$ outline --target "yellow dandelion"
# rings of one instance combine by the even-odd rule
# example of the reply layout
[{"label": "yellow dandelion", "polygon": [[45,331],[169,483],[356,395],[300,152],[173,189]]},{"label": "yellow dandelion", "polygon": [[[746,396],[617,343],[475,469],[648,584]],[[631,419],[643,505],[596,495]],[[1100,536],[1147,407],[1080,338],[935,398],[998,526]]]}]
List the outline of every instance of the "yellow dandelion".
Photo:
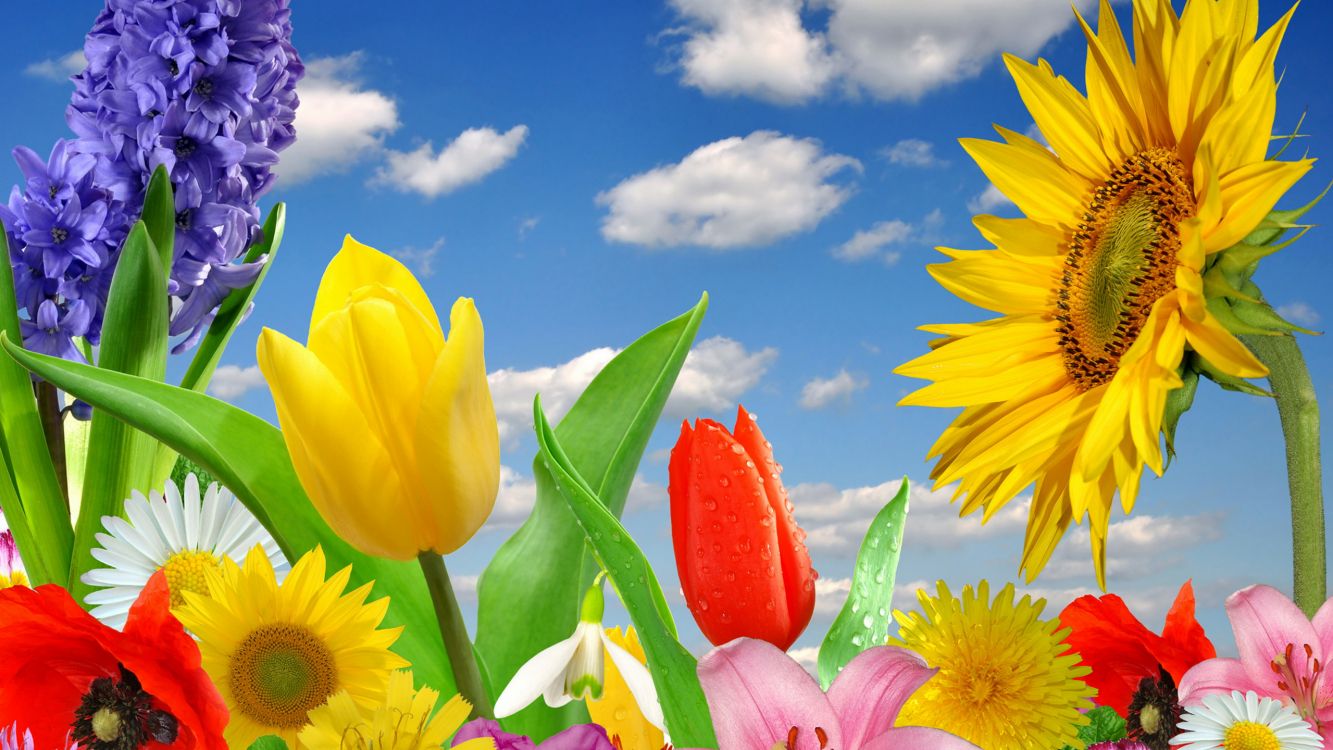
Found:
[{"label": "yellow dandelion", "polygon": [[965,585],[961,599],[954,598],[945,583],[940,580],[936,598],[921,589],[917,593],[923,613],[894,611],[900,633],[888,643],[912,650],[940,671],[910,697],[895,725],[935,727],[952,733],[988,750],[1025,750],[1036,748],[1082,747],[1077,738],[1077,727],[1087,721],[1080,711],[1092,708],[1089,698],[1096,692],[1079,679],[1092,671],[1079,664],[1082,658],[1063,642],[1070,630],[1059,628],[1059,619],[1039,620],[1046,601],[1025,596],[1015,604],[1013,584],[1006,585],[991,603],[987,581],[981,581],[975,592]]},{"label": "yellow dandelion", "polygon": [[[431,718],[440,694],[426,686],[414,691],[411,671],[395,671],[390,675],[385,697],[371,708],[360,704],[345,690],[336,693],[325,704],[309,712],[309,725],[299,731],[299,741],[308,750],[425,750],[444,747],[467,719],[471,710],[470,704],[460,696],[454,696]],[[468,750],[489,750],[494,748],[494,740],[487,738],[478,738],[461,743],[458,747]]]},{"label": "yellow dandelion", "polygon": [[[608,658],[605,662],[604,690],[601,700],[588,700],[587,705],[591,720],[606,729],[608,737],[617,738],[623,750],[660,750],[666,745],[663,731],[655,726],[645,717],[627,683],[612,659]],[[646,665],[646,655],[635,631],[631,626],[623,635],[619,627],[605,629],[606,634],[610,641],[621,647],[641,663]]]},{"label": "yellow dandelion", "polygon": [[1019,93],[1049,145],[997,126],[1004,143],[965,138],[961,143],[993,183],[1021,209],[1026,218],[975,217],[974,223],[995,249],[971,251],[939,249],[952,260],[929,269],[948,291],[1001,317],[973,324],[924,326],[923,330],[942,335],[931,352],[899,367],[896,373],[934,381],[900,403],[965,409],[930,450],[937,488],[958,480],[963,516],[984,507],[983,522],[1035,481],[1021,565],[1029,582],[1041,571],[1069,525],[1089,517],[1093,560],[1103,589],[1106,533],[1114,494],[1130,513],[1145,465],[1159,476],[1164,468],[1160,439],[1167,393],[1183,385],[1179,372],[1187,348],[1219,377],[1251,378],[1267,375],[1266,367],[1219,321],[1221,288],[1203,280],[1222,252],[1245,239],[1313,162],[1266,160],[1275,112],[1274,59],[1292,12],[1257,39],[1257,0],[1190,0],[1179,17],[1168,0],[1133,0],[1135,55],[1132,59],[1114,13],[1103,0],[1096,33],[1079,17],[1088,44],[1087,97],[1041,59],[1035,66],[1013,56],[1004,57]]},{"label": "yellow dandelion", "polygon": [[300,559],[280,586],[268,557],[258,545],[248,553],[242,567],[227,558],[221,571],[208,570],[208,597],[188,591],[178,619],[198,637],[203,666],[220,690],[232,715],[224,736],[230,747],[247,747],[261,735],[276,734],[298,749],[298,732],[309,724],[307,713],[344,690],[356,702],[368,708],[383,700],[391,670],[408,666],[406,661],[389,650],[402,628],[379,629],[389,603],[388,597],[366,604],[371,583],[344,594],[351,573],[350,566],[325,579],[326,564],[322,549],[316,548]]}]

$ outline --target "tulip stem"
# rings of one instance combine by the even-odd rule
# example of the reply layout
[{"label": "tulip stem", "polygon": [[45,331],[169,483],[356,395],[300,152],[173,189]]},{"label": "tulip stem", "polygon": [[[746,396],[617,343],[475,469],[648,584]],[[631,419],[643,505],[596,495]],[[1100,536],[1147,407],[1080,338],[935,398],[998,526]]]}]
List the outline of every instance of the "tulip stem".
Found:
[{"label": "tulip stem", "polygon": [[459,692],[473,706],[471,718],[481,718],[492,719],[494,714],[493,704],[486,690],[467,630],[442,556],[429,551],[420,554],[418,558],[430,592],[446,650]]},{"label": "tulip stem", "polygon": [[1313,617],[1327,597],[1325,524],[1322,491],[1319,411],[1313,384],[1298,344],[1293,334],[1243,336],[1244,342],[1269,369],[1269,385],[1276,401],[1285,441],[1289,491],[1291,496],[1294,576],[1294,601],[1306,615]]}]

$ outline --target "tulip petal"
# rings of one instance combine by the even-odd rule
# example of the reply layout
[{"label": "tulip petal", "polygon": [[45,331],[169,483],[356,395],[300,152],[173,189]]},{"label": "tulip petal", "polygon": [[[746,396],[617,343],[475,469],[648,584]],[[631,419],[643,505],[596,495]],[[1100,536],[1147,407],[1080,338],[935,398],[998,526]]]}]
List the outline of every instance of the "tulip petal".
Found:
[{"label": "tulip petal", "polygon": [[[523,709],[545,693],[552,684],[559,682],[579,643],[582,634],[576,631],[572,636],[540,651],[520,667],[495,702],[495,717],[501,718],[511,715]],[[567,696],[559,705],[569,701]],[[552,698],[548,694],[547,702]]]},{"label": "tulip petal", "polygon": [[368,499],[401,496],[402,488],[390,457],[345,389],[315,355],[291,339],[270,329],[262,330],[257,347],[258,364],[272,392],[282,433],[297,475],[315,507],[338,535],[366,554],[397,559],[415,558],[416,551],[403,549],[402,519]]},{"label": "tulip petal", "polygon": [[1275,691],[1269,681],[1262,684],[1254,683],[1239,660],[1227,658],[1215,658],[1200,663],[1191,668],[1182,679],[1178,687],[1179,700],[1182,705],[1190,706],[1200,704],[1204,698],[1215,695],[1228,695],[1235,689],[1243,692],[1254,691],[1260,695],[1273,696]]},{"label": "tulip petal", "polygon": [[[1251,681],[1258,685],[1271,684],[1274,675],[1270,665],[1274,659],[1292,646],[1290,664],[1295,675],[1308,675],[1310,658],[1324,662],[1323,650],[1312,623],[1291,600],[1270,586],[1254,585],[1231,595],[1226,601],[1226,610],[1234,631],[1240,659]],[[1314,653],[1308,658],[1303,647],[1308,644]],[[1269,695],[1271,689],[1260,693]]]},{"label": "tulip petal", "polygon": [[[770,748],[777,743],[785,743],[791,727],[822,727],[827,734],[827,747],[846,748],[835,712],[819,685],[796,661],[770,643],[748,638],[741,638],[714,649],[699,661],[698,672],[716,729],[719,750],[751,750]],[[818,750],[820,744],[812,731],[798,733],[795,750]]]},{"label": "tulip petal", "polygon": [[354,291],[362,287],[379,285],[400,291],[438,331],[440,324],[434,308],[421,285],[409,270],[397,259],[358,242],[347,234],[342,248],[329,264],[321,280],[312,312],[310,328],[312,332],[320,321],[331,312],[344,306]]},{"label": "tulip petal", "polygon": [[857,654],[835,678],[828,692],[828,699],[838,716],[847,747],[858,747],[890,730],[902,707],[913,693],[935,675],[938,670],[928,667],[925,661],[911,650],[893,646],[878,646]]},{"label": "tulip petal", "polygon": [[939,729],[912,726],[892,729],[862,745],[860,750],[981,750],[978,746],[959,737]]},{"label": "tulip petal", "polygon": [[602,631],[601,635],[603,644],[638,705],[640,711],[648,722],[659,729],[665,730],[665,723],[662,710],[651,675],[643,663],[619,645],[614,642]]},{"label": "tulip petal", "polygon": [[439,357],[425,391],[415,432],[419,465],[430,468],[431,475],[425,478],[426,508],[435,518],[430,525],[431,549],[441,554],[452,553],[472,537],[490,515],[498,491],[500,459],[498,425],[486,375],[482,321],[471,298],[459,298],[451,310],[449,337]]}]

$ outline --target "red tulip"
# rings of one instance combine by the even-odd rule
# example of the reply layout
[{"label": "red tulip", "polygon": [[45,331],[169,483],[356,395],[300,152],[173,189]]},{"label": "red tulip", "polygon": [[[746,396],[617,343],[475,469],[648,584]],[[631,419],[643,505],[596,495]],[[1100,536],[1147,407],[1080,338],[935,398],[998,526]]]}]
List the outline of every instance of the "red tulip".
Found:
[{"label": "red tulip", "polygon": [[710,419],[699,419],[692,430],[687,421],[671,455],[669,488],[675,558],[686,601],[701,631],[716,646],[740,637],[760,638],[786,651],[806,627],[813,613],[815,572],[779,474],[781,470],[753,417],[741,406],[734,434]]}]

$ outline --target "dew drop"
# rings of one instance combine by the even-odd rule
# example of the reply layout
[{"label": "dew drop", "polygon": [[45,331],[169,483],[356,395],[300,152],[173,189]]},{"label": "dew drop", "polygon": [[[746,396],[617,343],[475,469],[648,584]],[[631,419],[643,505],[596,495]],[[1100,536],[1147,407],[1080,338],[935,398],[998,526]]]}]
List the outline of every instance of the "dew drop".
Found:
[{"label": "dew drop", "polygon": [[730,622],[731,618],[730,613],[724,611],[719,614],[719,618],[720,618],[722,622]]},{"label": "dew drop", "polygon": [[718,484],[724,488],[728,487],[731,483],[730,479],[725,476],[718,476]]}]

